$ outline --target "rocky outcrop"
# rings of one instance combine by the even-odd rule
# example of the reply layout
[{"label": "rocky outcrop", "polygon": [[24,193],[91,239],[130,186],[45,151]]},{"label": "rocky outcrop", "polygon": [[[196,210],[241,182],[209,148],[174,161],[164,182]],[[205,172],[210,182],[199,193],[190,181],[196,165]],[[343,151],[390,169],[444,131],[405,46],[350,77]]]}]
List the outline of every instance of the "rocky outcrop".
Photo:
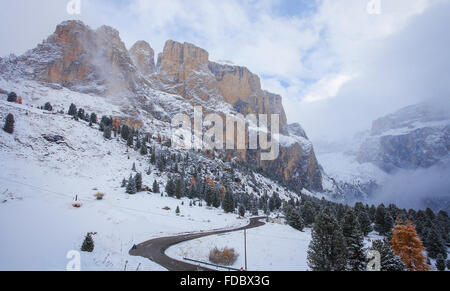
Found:
[{"label": "rocky outcrop", "polygon": [[156,67],[155,69],[154,51],[148,43],[144,41],[137,41],[132,47],[129,52],[134,64],[139,72],[145,76],[149,76],[151,74],[155,72]]},{"label": "rocky outcrop", "polygon": [[362,145],[358,155],[358,162],[370,162],[375,164],[385,171],[390,172],[399,168],[406,169],[427,168],[441,162],[445,163],[449,161],[450,142],[450,115],[448,109],[441,107],[432,106],[424,103],[412,106],[402,109],[395,113],[374,121],[372,128],[371,136]]},{"label": "rocky outcrop", "polygon": [[161,89],[174,93],[179,94],[186,98],[193,99],[198,98],[202,100],[207,100],[213,98],[219,98],[227,103],[232,105],[237,111],[245,115],[250,113],[259,114],[280,114],[280,128],[283,133],[287,133],[287,118],[282,104],[282,100],[281,96],[262,90],[259,77],[244,67],[221,64],[209,61],[209,55],[207,51],[188,43],[181,43],[170,40],[166,42],[163,53],[159,56],[158,63],[158,75],[154,77],[164,84]]},{"label": "rocky outcrop", "polygon": [[106,26],[93,30],[79,21],[67,21],[58,25],[54,33],[40,45],[13,61],[22,65],[25,75],[43,82],[56,83],[75,90],[106,95],[116,94],[125,91],[134,91],[136,86],[135,68],[124,44],[120,39],[118,31]]}]

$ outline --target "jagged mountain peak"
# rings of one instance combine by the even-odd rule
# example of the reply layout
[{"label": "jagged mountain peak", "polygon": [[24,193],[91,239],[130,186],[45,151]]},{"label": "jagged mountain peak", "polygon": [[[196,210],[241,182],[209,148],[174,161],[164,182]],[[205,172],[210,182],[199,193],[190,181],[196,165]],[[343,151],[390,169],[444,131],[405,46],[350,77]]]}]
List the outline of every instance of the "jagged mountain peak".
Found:
[{"label": "jagged mountain peak", "polygon": [[123,114],[140,124],[147,124],[146,119],[156,117],[160,126],[169,127],[168,120],[178,112],[184,112],[193,106],[203,106],[207,112],[254,114],[280,115],[281,151],[279,159],[270,164],[259,161],[259,152],[235,152],[237,156],[271,173],[277,179],[301,189],[322,190],[321,179],[321,171],[316,159],[312,145],[307,139],[303,130],[295,129],[289,133],[287,120],[281,96],[262,90],[260,78],[245,67],[209,61],[209,52],[193,44],[168,40],[159,56],[157,65],[154,64],[154,51],[146,41],[138,41],[128,50],[116,29],[106,26],[93,30],[82,22],[70,20],[59,24],[53,34],[44,42],[21,57],[0,60],[3,78],[23,78],[48,84],[57,84],[73,91],[104,96],[122,108]]},{"label": "jagged mountain peak", "polygon": [[154,55],[154,51],[148,42],[141,40],[138,41],[130,48],[129,53],[132,59],[134,64],[137,68],[139,72],[145,76],[147,76],[155,72],[156,68],[155,67]]}]

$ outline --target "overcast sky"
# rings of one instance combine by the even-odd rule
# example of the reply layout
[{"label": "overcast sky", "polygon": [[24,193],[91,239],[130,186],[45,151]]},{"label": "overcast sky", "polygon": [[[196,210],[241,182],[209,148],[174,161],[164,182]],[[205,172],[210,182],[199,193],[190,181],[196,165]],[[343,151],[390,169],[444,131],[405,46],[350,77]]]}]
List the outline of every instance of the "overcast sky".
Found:
[{"label": "overcast sky", "polygon": [[449,55],[450,35],[450,0],[380,0],[381,6],[380,14],[369,13],[367,5],[371,0],[251,0],[247,1],[237,0],[128,0],[81,0],[81,15],[69,15],[66,10],[67,0],[17,0],[4,3],[0,13],[0,57],[11,53],[20,54],[35,46],[53,32],[57,24],[66,19],[80,19],[95,29],[104,23],[118,29],[128,48],[137,40],[146,40],[159,53],[167,39],[190,42],[209,50],[211,60],[229,60],[236,64],[243,65],[261,76],[264,89],[283,95],[289,122],[300,122],[313,140],[328,139],[338,139],[350,136],[360,130],[369,128],[372,120],[406,105],[412,104],[431,97],[439,97],[449,103],[450,59]]}]

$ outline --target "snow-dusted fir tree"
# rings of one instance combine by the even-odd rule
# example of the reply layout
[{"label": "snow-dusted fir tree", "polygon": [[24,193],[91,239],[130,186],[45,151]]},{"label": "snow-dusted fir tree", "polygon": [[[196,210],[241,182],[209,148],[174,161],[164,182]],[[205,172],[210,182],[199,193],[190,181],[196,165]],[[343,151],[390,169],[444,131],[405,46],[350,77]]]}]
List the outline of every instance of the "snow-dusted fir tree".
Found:
[{"label": "snow-dusted fir tree", "polygon": [[226,191],[222,204],[222,207],[226,213],[230,213],[234,212],[235,208],[233,196],[233,194],[230,188],[229,187]]},{"label": "snow-dusted fir tree", "polygon": [[146,156],[148,153],[147,146],[145,142],[144,142],[141,147],[140,153],[142,156]]},{"label": "snow-dusted fir tree", "polygon": [[433,226],[428,232],[427,236],[426,236],[424,241],[424,245],[427,249],[428,255],[431,258],[436,259],[439,254],[442,254],[445,260],[447,257],[447,248],[437,228],[437,226]]},{"label": "snow-dusted fir tree", "polygon": [[94,248],[94,242],[91,233],[88,233],[85,238],[81,248],[81,251],[86,252],[93,252]]},{"label": "snow-dusted fir tree", "polygon": [[14,132],[14,126],[15,122],[14,117],[11,113],[9,114],[8,114],[5,120],[5,124],[4,125],[3,130],[8,133],[11,134]]},{"label": "snow-dusted fir tree", "polygon": [[346,266],[346,257],[347,251],[343,234],[339,224],[331,214],[329,209],[325,208],[317,218],[312,233],[312,240],[309,246],[307,258],[309,267],[314,271],[344,271]]},{"label": "snow-dusted fir tree", "polygon": [[14,103],[18,101],[17,100],[18,98],[16,93],[14,92],[10,92],[7,96],[7,101],[10,102]]},{"label": "snow-dusted fir tree", "polygon": [[347,270],[352,271],[364,271],[366,268],[366,258],[364,250],[364,238],[362,232],[361,232],[359,223],[353,210],[351,209],[346,212],[346,213],[343,219],[342,226],[342,232],[345,238],[346,245],[347,249]]},{"label": "snow-dusted fir tree", "polygon": [[159,193],[160,191],[158,182],[155,180],[153,184],[152,191],[153,189],[153,193]]},{"label": "snow-dusted fir tree", "polygon": [[381,271],[395,272],[396,271],[405,271],[405,266],[401,259],[397,256],[395,254],[391,247],[390,242],[386,239],[382,240],[376,240],[372,242],[372,249],[378,251],[381,257]]},{"label": "snow-dusted fir tree", "polygon": [[141,191],[142,189],[143,184],[142,175],[141,173],[137,173],[134,178],[137,192]]},{"label": "snow-dusted fir tree", "polygon": [[175,194],[175,184],[172,178],[170,176],[167,182],[165,190],[169,197],[173,197]]},{"label": "snow-dusted fir tree", "polygon": [[136,181],[134,177],[130,176],[130,177],[128,181],[126,189],[126,193],[131,194],[135,194],[137,193],[136,182]]},{"label": "snow-dusted fir tree", "polygon": [[110,128],[109,126],[104,128],[104,132],[103,134],[104,138],[109,140],[110,138],[111,140],[112,134],[111,126]]},{"label": "snow-dusted fir tree", "polygon": [[367,211],[363,210],[357,214],[357,218],[360,225],[361,230],[364,236],[366,236],[371,232],[373,231],[372,223],[370,219],[370,217]]},{"label": "snow-dusted fir tree", "polygon": [[445,271],[446,267],[446,262],[444,256],[442,254],[438,254],[437,258],[436,259],[436,267],[438,271]]},{"label": "snow-dusted fir tree", "polygon": [[300,231],[303,231],[304,227],[303,219],[298,211],[299,210],[290,205],[288,205],[285,210],[286,221],[288,225]]}]

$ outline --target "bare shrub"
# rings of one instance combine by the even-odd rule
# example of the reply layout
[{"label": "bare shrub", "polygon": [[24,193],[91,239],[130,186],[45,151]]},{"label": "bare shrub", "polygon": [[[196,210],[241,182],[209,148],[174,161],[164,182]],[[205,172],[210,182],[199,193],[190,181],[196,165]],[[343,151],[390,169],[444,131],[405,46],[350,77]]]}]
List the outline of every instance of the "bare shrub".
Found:
[{"label": "bare shrub", "polygon": [[102,200],[104,198],[105,194],[98,192],[100,193],[97,193],[93,196],[96,197],[97,200]]},{"label": "bare shrub", "polygon": [[233,265],[236,261],[239,255],[235,252],[234,248],[228,248],[226,247],[221,250],[220,250],[216,247],[210,251],[209,258],[210,262],[221,265],[228,266]]}]

